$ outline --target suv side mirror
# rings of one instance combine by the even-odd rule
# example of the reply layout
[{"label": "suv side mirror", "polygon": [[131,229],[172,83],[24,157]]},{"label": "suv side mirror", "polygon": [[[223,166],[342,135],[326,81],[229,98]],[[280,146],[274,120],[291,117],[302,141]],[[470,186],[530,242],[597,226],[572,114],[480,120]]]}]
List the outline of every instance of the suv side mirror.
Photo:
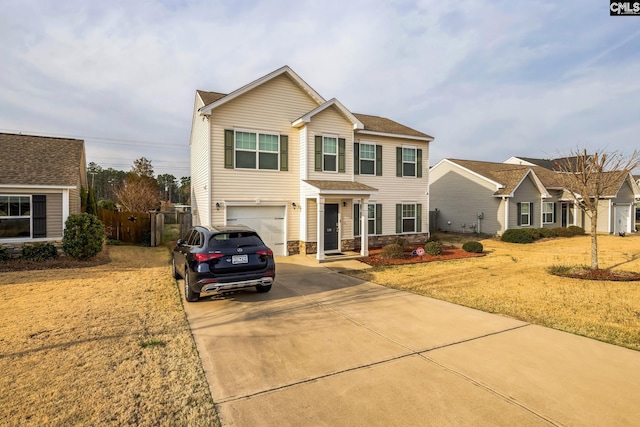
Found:
[{"label": "suv side mirror", "polygon": [[177,246],[183,246],[184,243],[182,239],[178,239],[176,243]]}]

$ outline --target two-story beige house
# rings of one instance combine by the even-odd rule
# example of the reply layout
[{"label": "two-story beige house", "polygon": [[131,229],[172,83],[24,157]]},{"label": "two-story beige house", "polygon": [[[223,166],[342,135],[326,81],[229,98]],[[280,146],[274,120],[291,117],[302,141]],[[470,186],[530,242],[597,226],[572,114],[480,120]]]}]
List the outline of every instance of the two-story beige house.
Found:
[{"label": "two-story beige house", "polygon": [[326,100],[302,79],[287,65],[228,94],[196,91],[190,146],[193,223],[205,225],[226,224],[244,224],[256,229],[276,255],[315,254],[319,261],[328,255],[357,250],[366,257],[370,245],[381,246],[399,235],[413,242],[425,242],[428,237],[428,149],[433,137],[382,117],[352,113],[335,98]]}]

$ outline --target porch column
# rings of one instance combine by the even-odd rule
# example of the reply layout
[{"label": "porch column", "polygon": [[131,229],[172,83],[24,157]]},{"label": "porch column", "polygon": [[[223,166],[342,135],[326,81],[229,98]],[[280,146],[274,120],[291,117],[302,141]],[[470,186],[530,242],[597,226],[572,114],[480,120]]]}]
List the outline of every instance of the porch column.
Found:
[{"label": "porch column", "polygon": [[360,221],[361,239],[361,248],[360,255],[364,257],[364,256],[368,256],[369,252],[368,251],[368,208],[367,204],[369,199],[367,198],[361,198],[360,218],[358,220]]},{"label": "porch column", "polygon": [[325,204],[325,198],[318,196],[317,201],[317,253],[316,257],[318,261],[324,260],[324,234],[325,224],[324,220]]},{"label": "porch column", "polygon": [[573,224],[571,225],[579,225],[578,222],[578,216],[580,215],[580,211],[579,207],[577,203],[572,203],[574,212],[573,219]]},{"label": "porch column", "polygon": [[509,228],[509,198],[503,197],[502,199],[505,205],[505,219],[504,217],[505,223],[503,233]]}]

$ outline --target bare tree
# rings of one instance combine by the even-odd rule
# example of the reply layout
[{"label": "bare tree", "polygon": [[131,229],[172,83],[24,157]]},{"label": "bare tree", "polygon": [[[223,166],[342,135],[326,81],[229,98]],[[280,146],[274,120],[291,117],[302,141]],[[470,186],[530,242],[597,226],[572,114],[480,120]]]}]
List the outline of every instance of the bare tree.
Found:
[{"label": "bare tree", "polygon": [[160,200],[158,192],[158,185],[155,179],[144,176],[140,176],[130,171],[127,175],[123,183],[114,191],[118,202],[125,211],[136,212],[146,212],[150,210],[154,210],[158,208],[160,204]]},{"label": "bare tree", "polygon": [[589,155],[586,149],[575,149],[570,152],[570,155],[556,160],[556,168],[563,186],[571,195],[574,201],[591,220],[591,269],[598,269],[598,254],[597,231],[598,209],[603,197],[616,194],[620,187],[630,175],[632,171],[640,166],[640,154],[637,150],[627,157],[618,151],[608,152],[597,150]]}]

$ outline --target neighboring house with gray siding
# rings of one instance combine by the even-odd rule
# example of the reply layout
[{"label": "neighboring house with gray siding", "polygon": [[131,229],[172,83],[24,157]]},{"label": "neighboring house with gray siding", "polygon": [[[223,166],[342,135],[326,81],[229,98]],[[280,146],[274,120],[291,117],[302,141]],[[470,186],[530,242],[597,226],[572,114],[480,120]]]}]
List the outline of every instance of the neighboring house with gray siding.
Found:
[{"label": "neighboring house with gray siding", "polygon": [[230,93],[196,91],[190,144],[193,223],[205,225],[226,224],[245,224],[256,229],[276,255],[315,254],[318,260],[343,251],[359,250],[361,255],[367,255],[369,245],[380,246],[400,235],[411,241],[424,242],[428,237],[428,149],[433,137],[383,117],[353,113],[335,98],[326,100],[286,65]]},{"label": "neighboring house with gray siding", "polygon": [[61,241],[63,236],[64,224],[70,214],[79,213],[81,209],[80,191],[82,186],[86,187],[86,165],[84,140],[15,134],[0,133],[0,245],[9,246],[19,246],[28,242]]},{"label": "neighboring house with gray siding", "polygon": [[[574,224],[590,230],[590,219],[579,208],[572,196],[560,183],[557,172],[531,163],[500,163],[453,159],[444,159],[431,168],[429,192],[431,211],[437,211],[435,231],[478,232],[489,234],[502,234],[506,229],[527,227],[544,228],[566,227]],[[599,212],[598,231],[607,233],[630,232],[635,229],[633,211],[636,199],[640,197],[640,190],[631,175],[620,179],[601,199]]]}]

